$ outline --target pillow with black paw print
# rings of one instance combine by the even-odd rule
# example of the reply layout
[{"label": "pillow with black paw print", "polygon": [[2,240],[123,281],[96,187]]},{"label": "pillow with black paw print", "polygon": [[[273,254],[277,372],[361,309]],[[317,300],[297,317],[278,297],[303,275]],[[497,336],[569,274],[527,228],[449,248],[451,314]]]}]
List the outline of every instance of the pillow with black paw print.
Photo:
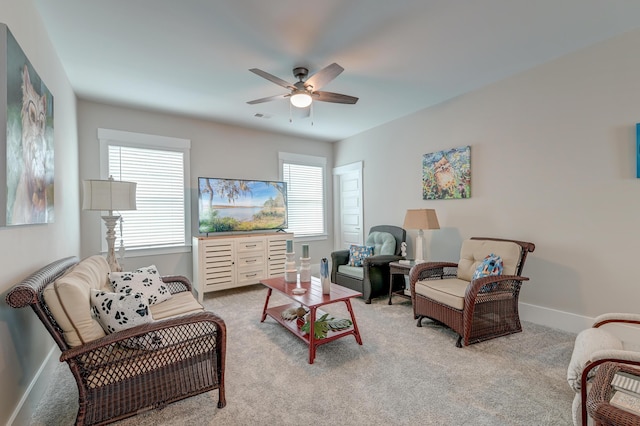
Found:
[{"label": "pillow with black paw print", "polygon": [[92,288],[90,297],[93,314],[107,334],[126,329],[153,321],[146,298],[141,293],[114,293],[93,289]]},{"label": "pillow with black paw print", "polygon": [[170,299],[172,296],[167,285],[162,280],[159,275],[155,266],[151,266],[137,270],[133,272],[113,272],[109,273],[109,280],[115,292],[133,293],[142,293],[147,299],[150,306]]}]

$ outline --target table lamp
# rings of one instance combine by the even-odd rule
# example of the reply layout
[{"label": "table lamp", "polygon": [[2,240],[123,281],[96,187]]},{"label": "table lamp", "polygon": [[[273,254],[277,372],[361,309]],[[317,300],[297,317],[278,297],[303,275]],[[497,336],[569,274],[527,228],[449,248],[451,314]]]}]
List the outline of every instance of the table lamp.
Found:
[{"label": "table lamp", "polygon": [[424,229],[440,229],[436,213],[434,209],[408,209],[405,216],[403,227],[406,229],[418,229],[418,235],[416,238],[414,254],[416,263],[424,262],[426,258],[424,238]]},{"label": "table lamp", "polygon": [[136,182],[116,181],[110,176],[108,180],[87,180],[83,181],[83,210],[108,211],[108,215],[102,217],[107,228],[106,239],[108,246],[107,261],[112,272],[120,272],[122,269],[118,263],[115,254],[115,226],[122,217],[119,215],[114,215],[112,211],[129,210],[136,210]]}]

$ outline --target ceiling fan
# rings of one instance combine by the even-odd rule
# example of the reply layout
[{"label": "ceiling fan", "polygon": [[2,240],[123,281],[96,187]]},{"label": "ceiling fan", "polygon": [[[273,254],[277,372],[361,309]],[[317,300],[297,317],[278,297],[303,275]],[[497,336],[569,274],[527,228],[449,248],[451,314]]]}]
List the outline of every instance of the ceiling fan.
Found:
[{"label": "ceiling fan", "polygon": [[276,95],[246,102],[249,104],[256,104],[289,97],[292,105],[301,108],[305,108],[309,106],[313,100],[325,102],[348,104],[354,104],[358,101],[357,97],[337,93],[322,91],[318,90],[324,86],[335,78],[345,70],[335,62],[307,78],[309,71],[306,67],[297,67],[293,69],[293,75],[299,80],[292,84],[262,70],[255,68],[248,70],[272,82],[290,90],[290,93],[282,95]]}]

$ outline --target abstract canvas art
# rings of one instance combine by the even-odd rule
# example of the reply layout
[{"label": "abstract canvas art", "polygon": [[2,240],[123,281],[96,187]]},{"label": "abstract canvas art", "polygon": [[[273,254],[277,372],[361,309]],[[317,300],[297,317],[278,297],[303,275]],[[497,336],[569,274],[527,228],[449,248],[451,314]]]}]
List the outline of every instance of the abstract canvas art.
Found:
[{"label": "abstract canvas art", "polygon": [[0,190],[0,200],[6,211],[0,217],[0,225],[17,225],[50,223],[54,221],[54,125],[53,96],[31,64],[6,25],[0,23],[0,86],[2,90],[0,98],[0,125],[5,126],[1,131],[0,148],[0,173],[6,177],[5,183]]},{"label": "abstract canvas art", "polygon": [[470,146],[465,146],[444,151],[440,151],[423,155],[423,181],[422,183],[424,200],[437,199],[453,199],[470,198],[471,194]]}]

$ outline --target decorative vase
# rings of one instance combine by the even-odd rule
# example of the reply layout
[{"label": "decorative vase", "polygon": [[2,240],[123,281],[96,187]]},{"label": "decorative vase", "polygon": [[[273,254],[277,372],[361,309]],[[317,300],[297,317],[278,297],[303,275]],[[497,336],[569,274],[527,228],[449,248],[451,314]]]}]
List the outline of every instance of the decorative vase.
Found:
[{"label": "decorative vase", "polygon": [[311,277],[310,258],[308,257],[306,258],[300,258],[301,265],[300,266],[300,281],[303,282],[309,282],[311,281]]},{"label": "decorative vase", "polygon": [[320,265],[320,272],[322,289],[322,293],[327,295],[330,294],[330,286],[331,282],[330,282],[328,266],[328,262],[327,258],[322,258]]},{"label": "decorative vase", "polygon": [[285,267],[285,272],[284,277],[286,282],[297,282],[297,270],[295,260],[295,252],[285,253],[286,258]]}]

